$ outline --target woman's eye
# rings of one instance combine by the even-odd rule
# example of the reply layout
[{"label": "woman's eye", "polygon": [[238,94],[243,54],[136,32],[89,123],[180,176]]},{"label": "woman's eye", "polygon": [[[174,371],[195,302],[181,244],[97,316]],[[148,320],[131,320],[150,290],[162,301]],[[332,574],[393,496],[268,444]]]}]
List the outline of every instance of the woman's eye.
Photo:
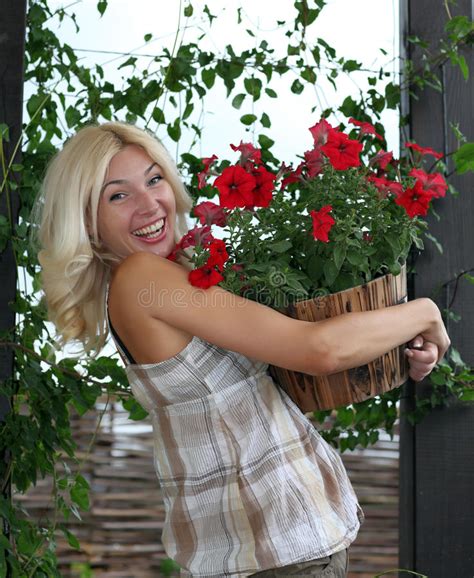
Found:
[{"label": "woman's eye", "polygon": [[114,200],[122,198],[123,195],[124,197],[124,193],[122,193],[118,192],[120,193],[116,193],[112,195],[111,194],[110,201],[114,201]]},{"label": "woman's eye", "polygon": [[157,174],[150,179],[149,183],[150,185],[154,185],[158,183],[163,179],[162,175]]}]

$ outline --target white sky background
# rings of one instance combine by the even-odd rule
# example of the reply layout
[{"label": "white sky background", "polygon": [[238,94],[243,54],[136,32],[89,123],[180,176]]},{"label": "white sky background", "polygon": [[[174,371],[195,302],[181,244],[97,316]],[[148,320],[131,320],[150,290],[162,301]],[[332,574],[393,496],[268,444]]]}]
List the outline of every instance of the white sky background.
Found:
[{"label": "white sky background", "polygon": [[[81,32],[76,34],[72,24],[64,24],[59,33],[61,38],[75,48],[86,63],[103,65],[105,75],[119,86],[130,67],[117,71],[116,67],[125,60],[122,56],[82,51],[87,50],[102,50],[141,54],[160,54],[165,46],[171,50],[181,14],[181,26],[187,25],[178,38],[185,43],[195,41],[203,29],[210,31],[199,43],[200,48],[222,55],[227,44],[231,44],[237,54],[266,40],[275,51],[275,56],[285,56],[289,40],[277,25],[277,20],[291,20],[296,14],[292,0],[193,0],[194,14],[189,20],[182,16],[185,3],[178,0],[110,0],[104,15],[101,19],[96,8],[97,0],[83,0],[73,5]],[[313,90],[308,85],[300,96],[292,94],[289,87],[296,77],[289,73],[271,85],[278,94],[277,100],[264,96],[253,104],[249,95],[239,110],[232,108],[231,101],[239,89],[228,99],[222,82],[218,77],[211,93],[203,102],[201,121],[203,135],[198,147],[192,151],[198,156],[223,155],[230,154],[229,144],[255,140],[260,130],[275,141],[273,152],[281,160],[294,161],[296,156],[311,147],[312,139],[307,129],[316,122],[322,109],[339,104],[348,94],[357,95],[360,89],[367,90],[366,74],[355,72],[349,78],[342,74],[336,79],[337,94],[328,82],[324,82],[321,75]],[[398,0],[328,0],[327,5],[309,30],[314,37],[321,37],[336,49],[337,55],[363,62],[363,67],[378,71],[382,65],[386,71],[396,74],[398,49]],[[259,118],[264,111],[270,116],[272,127],[264,130],[257,124],[257,135],[253,135],[238,119],[244,114],[253,113]],[[398,116],[393,110],[383,114],[390,150],[398,151]],[[162,126],[158,135],[177,157],[178,147],[168,136]],[[217,18],[209,29],[207,17],[202,21],[202,9],[206,3]],[[191,136],[184,132],[179,146],[179,152],[188,151]],[[52,7],[70,4],[60,0],[50,0]],[[242,24],[237,25],[237,9],[241,5]],[[256,34],[254,39],[244,31],[248,27]],[[143,42],[147,33],[154,35],[148,43]],[[318,111],[310,113],[315,105]],[[386,57],[379,51],[385,49]],[[150,59],[143,59],[143,65]]]}]

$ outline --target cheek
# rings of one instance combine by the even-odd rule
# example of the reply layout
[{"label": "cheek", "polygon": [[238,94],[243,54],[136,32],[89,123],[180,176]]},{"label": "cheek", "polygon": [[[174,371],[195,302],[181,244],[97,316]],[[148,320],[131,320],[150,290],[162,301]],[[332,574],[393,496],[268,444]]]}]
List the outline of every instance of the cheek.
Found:
[{"label": "cheek", "polygon": [[115,235],[120,233],[121,227],[121,216],[108,207],[99,207],[99,210],[97,219],[98,235],[101,240],[107,242],[113,241]]}]

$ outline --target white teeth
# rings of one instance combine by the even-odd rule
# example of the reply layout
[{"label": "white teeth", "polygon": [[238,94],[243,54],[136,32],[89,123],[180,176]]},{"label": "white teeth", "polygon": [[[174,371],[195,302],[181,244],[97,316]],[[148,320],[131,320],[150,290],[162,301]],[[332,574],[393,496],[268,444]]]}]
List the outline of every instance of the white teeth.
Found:
[{"label": "white teeth", "polygon": [[164,225],[164,219],[161,219],[152,225],[142,228],[136,230],[132,232],[133,235],[138,236],[151,236],[153,233],[153,237],[157,236],[158,235],[154,234],[160,232]]}]

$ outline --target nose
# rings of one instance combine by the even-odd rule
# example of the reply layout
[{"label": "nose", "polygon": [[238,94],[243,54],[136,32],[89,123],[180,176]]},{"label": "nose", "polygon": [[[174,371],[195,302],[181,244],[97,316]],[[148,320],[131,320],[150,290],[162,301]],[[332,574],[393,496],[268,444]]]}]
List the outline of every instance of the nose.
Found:
[{"label": "nose", "polygon": [[137,208],[140,213],[145,214],[155,211],[159,204],[159,201],[156,195],[153,191],[147,190],[142,190],[137,196]]}]

